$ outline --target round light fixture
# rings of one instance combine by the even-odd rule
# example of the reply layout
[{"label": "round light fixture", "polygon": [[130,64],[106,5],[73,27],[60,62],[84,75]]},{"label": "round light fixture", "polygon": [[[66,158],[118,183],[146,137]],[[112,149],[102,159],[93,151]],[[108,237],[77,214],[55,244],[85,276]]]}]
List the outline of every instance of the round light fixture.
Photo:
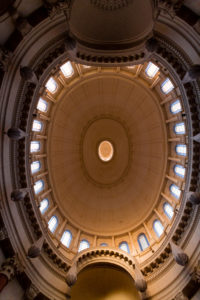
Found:
[{"label": "round light fixture", "polygon": [[103,141],[99,144],[98,151],[99,158],[104,162],[109,162],[112,158],[114,153],[114,149],[112,143],[106,140]]}]

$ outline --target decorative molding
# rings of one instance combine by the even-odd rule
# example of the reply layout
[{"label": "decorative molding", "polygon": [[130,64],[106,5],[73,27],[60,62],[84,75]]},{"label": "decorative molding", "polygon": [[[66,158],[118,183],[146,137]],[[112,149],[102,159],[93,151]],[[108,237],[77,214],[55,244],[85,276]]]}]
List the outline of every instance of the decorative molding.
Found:
[{"label": "decorative molding", "polygon": [[100,9],[111,11],[121,9],[128,6],[132,3],[133,3],[133,0],[90,0],[91,4]]}]

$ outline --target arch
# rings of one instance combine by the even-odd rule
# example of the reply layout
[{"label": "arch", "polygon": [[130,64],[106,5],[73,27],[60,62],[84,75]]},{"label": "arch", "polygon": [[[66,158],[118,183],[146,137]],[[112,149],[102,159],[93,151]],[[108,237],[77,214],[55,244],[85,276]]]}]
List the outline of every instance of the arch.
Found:
[{"label": "arch", "polygon": [[156,232],[157,237],[159,237],[163,234],[164,230],[164,228],[161,222],[159,222],[161,221],[156,219],[153,223],[153,227],[155,234]]},{"label": "arch", "polygon": [[55,215],[53,216],[52,216],[48,222],[48,227],[51,232],[54,233],[58,225],[58,219]]},{"label": "arch", "polygon": [[143,233],[141,233],[138,237],[138,243],[141,251],[143,251],[149,247],[149,242],[145,234]]},{"label": "arch", "polygon": [[65,245],[68,249],[72,240],[72,235],[70,231],[69,230],[65,230],[62,236],[60,241],[61,241],[63,245]]},{"label": "arch", "polygon": [[49,200],[46,198],[44,199],[40,202],[40,207],[39,207],[41,214],[43,214],[48,210],[49,206]]},{"label": "arch", "polygon": [[128,253],[130,253],[130,250],[127,242],[125,241],[121,242],[119,245],[119,249],[120,249]]},{"label": "arch", "polygon": [[163,205],[163,209],[166,216],[170,219],[172,219],[173,215],[174,215],[174,211],[172,206],[167,202],[166,201]]}]

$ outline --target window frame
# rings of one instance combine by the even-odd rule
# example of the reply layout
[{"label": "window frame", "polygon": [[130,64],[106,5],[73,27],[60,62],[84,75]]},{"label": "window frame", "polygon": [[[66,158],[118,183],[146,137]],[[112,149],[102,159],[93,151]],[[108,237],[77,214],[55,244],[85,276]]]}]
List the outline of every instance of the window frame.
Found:
[{"label": "window frame", "polygon": [[[69,248],[72,240],[72,235],[71,231],[67,229],[67,230],[64,231],[60,240],[63,245],[68,248]],[[64,235],[68,233],[69,234],[69,238],[68,238],[66,243],[65,244],[62,240],[64,239]]]},{"label": "window frame", "polygon": [[[175,150],[177,155],[186,157],[187,155],[187,146],[184,144],[178,144],[175,146]],[[186,149],[185,153],[178,152],[177,148],[179,147],[182,147]]]},{"label": "window frame", "polygon": [[[170,104],[170,111],[172,114],[176,114],[182,111],[182,107],[181,102],[178,98],[177,100],[176,100]],[[180,103],[180,107],[181,107],[178,111],[173,112],[172,109],[173,105],[177,105],[176,104],[178,101]]]},{"label": "window frame", "polygon": [[[34,189],[35,195],[37,195],[43,191],[45,186],[44,180],[41,179],[37,180],[34,184]],[[35,189],[35,185],[36,187],[37,182],[41,182],[42,184],[42,185],[37,192]]]},{"label": "window frame", "polygon": [[41,210],[41,205],[39,208],[41,214],[44,215],[45,213],[48,209],[50,204],[48,198],[44,198],[41,202],[40,200],[40,206],[42,202],[46,201],[47,203],[46,207],[42,209],[44,210]]},{"label": "window frame", "polygon": [[[142,233],[138,235],[137,241],[139,245],[141,251],[145,251],[150,245],[148,240],[146,234]],[[147,245],[146,247],[143,247],[142,242],[140,240],[141,237],[144,237],[145,240]]]},{"label": "window frame", "polygon": [[[128,243],[126,241],[122,241],[121,243],[120,241],[119,248],[119,249],[129,254],[130,254],[130,251]],[[123,245],[128,249],[126,250],[125,250],[120,247],[123,247]]]},{"label": "window frame", "polygon": [[[175,87],[173,83],[169,77],[167,77],[161,84],[160,88],[163,94],[168,95],[171,91],[175,89]],[[170,83],[171,83],[173,87],[171,87],[166,93],[163,89],[163,87],[166,83],[166,82],[170,81]]]},{"label": "window frame", "polygon": [[[174,215],[174,211],[172,206],[170,206],[172,205],[167,202],[166,201],[163,205],[163,210],[165,214],[168,218],[170,221],[172,219]],[[166,206],[170,207],[170,210],[171,208],[173,213],[172,216],[169,214],[165,208]]]},{"label": "window frame", "polygon": [[[153,225],[153,229],[157,237],[159,238],[163,235],[164,231],[164,227],[160,220],[156,219],[155,221],[154,219]],[[161,225],[162,229],[162,233],[160,233],[159,234],[158,229],[156,229],[156,225],[154,224],[158,224]]]},{"label": "window frame", "polygon": [[[78,252],[80,252],[90,248],[90,244],[88,240],[84,239],[82,239],[79,244]],[[81,244],[83,243],[87,244],[87,247],[86,247],[82,249],[79,248],[81,248]]]},{"label": "window frame", "polygon": [[[55,233],[56,229],[58,226],[58,217],[54,215],[52,216],[51,217],[48,222],[48,227],[49,230],[52,234]],[[54,217],[56,220],[56,222],[53,227],[52,230],[49,228],[50,225],[49,225],[51,221]]]},{"label": "window frame", "polygon": [[[186,129],[185,122],[181,121],[183,122],[180,122],[175,124],[173,129],[175,134],[180,135],[186,134]],[[179,131],[181,132],[176,131],[176,128],[180,126],[183,126],[184,130],[185,131]]]}]

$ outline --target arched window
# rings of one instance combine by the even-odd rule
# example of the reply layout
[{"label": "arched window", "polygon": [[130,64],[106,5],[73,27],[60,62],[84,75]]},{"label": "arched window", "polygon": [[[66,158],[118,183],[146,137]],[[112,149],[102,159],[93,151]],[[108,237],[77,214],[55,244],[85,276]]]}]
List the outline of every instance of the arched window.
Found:
[{"label": "arched window", "polygon": [[50,78],[47,82],[45,86],[48,90],[50,93],[55,93],[57,89],[58,86],[57,83],[53,78],[54,77],[50,77]]},{"label": "arched window", "polygon": [[69,61],[67,62],[60,67],[60,68],[62,72],[65,77],[69,77],[73,75],[74,71],[72,66],[70,62]]},{"label": "arched window", "polygon": [[139,235],[138,238],[138,243],[141,251],[143,251],[147,248],[149,247],[149,243],[147,238],[145,234],[143,233]]},{"label": "arched window", "polygon": [[39,120],[34,120],[33,122],[32,129],[33,131],[40,132],[42,129],[42,124],[43,126],[42,122],[38,121]]},{"label": "arched window", "polygon": [[105,247],[109,245],[106,243],[101,243],[100,246]]},{"label": "arched window", "polygon": [[153,78],[155,76],[159,69],[159,67],[158,67],[154,64],[151,62],[150,61],[145,70],[145,72],[148,77]]},{"label": "arched window", "polygon": [[173,217],[174,213],[173,208],[169,203],[165,202],[163,206],[163,208],[164,212],[169,219],[171,219]]},{"label": "arched window", "polygon": [[175,124],[174,129],[175,133],[178,134],[185,134],[185,126],[184,122],[179,123]]},{"label": "arched window", "polygon": [[174,184],[173,184],[171,185],[170,186],[170,191],[173,196],[178,199],[179,199],[181,193],[181,189],[180,191],[179,187]]},{"label": "arched window", "polygon": [[38,141],[31,141],[30,145],[30,149],[31,153],[34,152],[38,152],[40,149],[40,142]]},{"label": "arched window", "polygon": [[82,251],[90,247],[90,245],[88,241],[86,240],[82,240],[80,243],[79,247],[78,252]]},{"label": "arched window", "polygon": [[61,238],[61,240],[62,244],[66,246],[68,249],[69,247],[72,239],[72,235],[70,231],[68,230],[64,231],[64,232]]},{"label": "arched window", "polygon": [[164,231],[164,228],[162,224],[159,220],[155,220],[153,224],[153,228],[157,236],[160,237]]},{"label": "arched window", "polygon": [[185,174],[185,168],[183,166],[179,165],[175,165],[174,168],[174,170],[175,174],[182,178],[184,178]]},{"label": "arched window", "polygon": [[182,107],[181,106],[180,100],[177,100],[170,105],[170,109],[171,113],[175,114],[181,111],[182,111]]},{"label": "arched window", "polygon": [[168,94],[170,92],[174,89],[174,85],[173,84],[169,78],[167,78],[161,85],[161,89],[164,94]]},{"label": "arched window", "polygon": [[178,144],[175,149],[177,154],[182,156],[186,156],[187,150],[186,145],[182,144]]},{"label": "arched window", "polygon": [[41,192],[44,188],[44,181],[42,180],[37,180],[39,181],[35,182],[34,187],[35,194],[37,194]]},{"label": "arched window", "polygon": [[56,216],[52,216],[48,223],[48,227],[51,232],[53,233],[56,229],[58,225],[58,220]]},{"label": "arched window", "polygon": [[44,100],[41,98],[40,97],[37,105],[37,109],[43,112],[47,112],[48,108],[48,103]]},{"label": "arched window", "polygon": [[31,173],[33,174],[39,171],[41,167],[41,165],[40,161],[35,161],[31,163]]},{"label": "arched window", "polygon": [[119,244],[119,248],[124,251],[128,253],[130,253],[129,247],[127,242],[122,242]]},{"label": "arched window", "polygon": [[47,210],[49,206],[49,200],[46,198],[44,199],[40,202],[40,207],[39,207],[41,214],[44,214]]}]

